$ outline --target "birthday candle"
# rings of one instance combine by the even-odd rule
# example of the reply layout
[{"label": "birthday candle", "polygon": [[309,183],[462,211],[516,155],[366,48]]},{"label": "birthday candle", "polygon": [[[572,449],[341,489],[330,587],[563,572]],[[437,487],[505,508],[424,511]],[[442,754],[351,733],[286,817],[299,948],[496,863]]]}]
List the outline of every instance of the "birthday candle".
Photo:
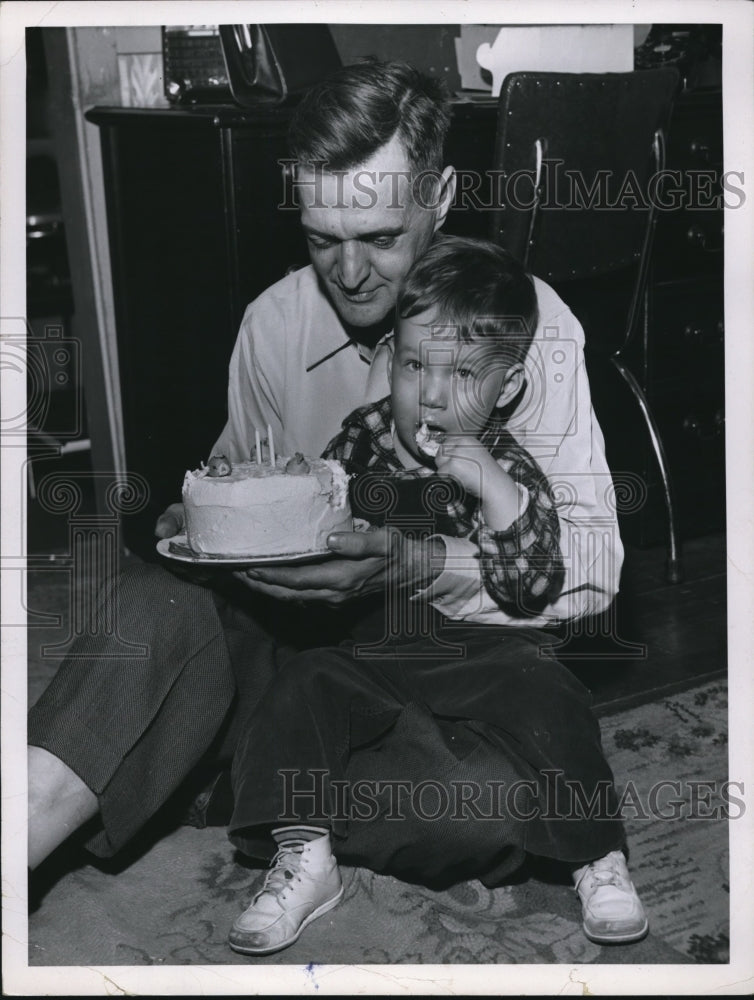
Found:
[{"label": "birthday candle", "polygon": [[276,461],[273,437],[271,425],[267,424],[268,443],[270,458],[270,463],[272,468],[274,469]]},{"label": "birthday candle", "polygon": [[262,458],[261,443],[259,431],[255,429],[255,438],[256,458],[257,464],[261,466],[262,462]]}]

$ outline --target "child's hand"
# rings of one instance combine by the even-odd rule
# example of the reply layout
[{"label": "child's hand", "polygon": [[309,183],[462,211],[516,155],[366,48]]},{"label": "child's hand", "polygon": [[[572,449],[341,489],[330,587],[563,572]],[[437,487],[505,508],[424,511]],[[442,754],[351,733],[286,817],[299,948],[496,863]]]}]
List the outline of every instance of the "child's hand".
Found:
[{"label": "child's hand", "polygon": [[498,463],[486,448],[474,437],[453,435],[442,442],[435,459],[438,472],[453,477],[463,485],[467,492],[479,498],[484,521],[492,530],[506,530],[518,516],[520,498],[517,486],[511,477]]},{"label": "child's hand", "polygon": [[434,459],[438,472],[455,478],[468,492],[477,497],[482,497],[485,475],[494,474],[494,470],[499,468],[494,459],[475,437],[464,435],[452,435],[443,440]]}]

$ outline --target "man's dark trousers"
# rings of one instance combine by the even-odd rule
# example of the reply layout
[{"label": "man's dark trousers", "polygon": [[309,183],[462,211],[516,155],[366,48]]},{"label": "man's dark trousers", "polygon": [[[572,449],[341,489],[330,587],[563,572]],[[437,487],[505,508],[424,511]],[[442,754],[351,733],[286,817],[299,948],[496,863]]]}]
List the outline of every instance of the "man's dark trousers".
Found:
[{"label": "man's dark trousers", "polygon": [[[125,570],[102,596],[118,629],[118,642],[109,634],[87,634],[77,639],[48,688],[29,713],[28,743],[46,748],[70,766],[99,797],[101,827],[86,844],[98,856],[109,856],[119,851],[193,774],[208,761],[229,763],[271,678],[306,647],[331,643],[342,626],[342,617],[316,608],[314,614],[289,605],[250,598],[221,573],[210,587],[151,564],[138,564]],[[476,875],[492,885],[521,861],[524,833],[515,824],[477,823],[448,815],[429,822],[409,813],[400,823],[384,819],[392,804],[386,800],[379,820],[352,824],[336,850],[340,860],[432,884]],[[512,782],[531,779],[533,768],[508,746],[491,750],[490,734],[482,728],[436,718],[421,704],[412,703],[401,712],[384,740],[352,756],[347,773],[349,781],[389,779],[416,784],[429,780],[455,786],[463,782]],[[122,652],[122,640],[146,646],[148,655],[129,658],[111,656],[115,646]],[[589,708],[580,684],[565,683],[575,696],[575,726]],[[254,763],[246,759],[241,769],[248,779]],[[620,841],[622,836],[614,825],[607,839]]]}]

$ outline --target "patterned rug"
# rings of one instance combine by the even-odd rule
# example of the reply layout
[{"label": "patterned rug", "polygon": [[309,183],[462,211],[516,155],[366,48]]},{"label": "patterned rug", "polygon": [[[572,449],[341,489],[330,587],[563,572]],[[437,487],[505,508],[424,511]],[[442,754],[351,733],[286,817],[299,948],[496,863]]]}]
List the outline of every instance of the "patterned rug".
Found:
[{"label": "patterned rug", "polygon": [[632,946],[600,947],[588,941],[581,931],[579,906],[572,888],[562,878],[534,865],[517,874],[513,883],[490,891],[474,880],[439,893],[360,869],[344,869],[345,895],[342,905],[311,925],[292,948],[259,961],[232,954],[226,946],[227,929],[251,896],[262,872],[242,865],[221,828],[198,829],[181,827],[155,837],[119,867],[90,863],[86,856],[69,850],[36,885],[37,901],[29,920],[29,965],[45,965],[327,964],[712,963],[728,961],[728,825],[720,793],[727,776],[727,701],[725,684],[712,683],[602,720],[603,743],[621,793],[631,852],[631,871],[650,918],[650,936]]},{"label": "patterned rug", "polygon": [[729,894],[728,871],[729,824],[725,816],[738,817],[744,807],[735,803],[736,788],[731,788],[729,802],[723,797],[727,775],[727,685],[719,681],[601,720],[604,747],[623,797],[623,814],[628,834],[632,876],[650,917],[653,932],[695,962],[709,963],[729,961]]}]

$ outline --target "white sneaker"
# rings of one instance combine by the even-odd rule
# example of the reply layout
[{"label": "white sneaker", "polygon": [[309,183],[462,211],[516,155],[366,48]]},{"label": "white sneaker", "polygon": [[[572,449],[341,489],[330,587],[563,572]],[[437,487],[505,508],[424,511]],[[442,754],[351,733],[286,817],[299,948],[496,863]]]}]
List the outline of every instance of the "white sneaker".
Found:
[{"label": "white sneaker", "polygon": [[[231,949],[244,954],[263,955],[280,950],[294,943],[308,924],[337,905],[344,892],[338,866],[331,852],[329,833],[323,835],[320,828],[297,827],[295,832],[288,828],[272,830],[272,834],[279,846],[261,889],[248,908],[234,923],[228,938]],[[315,840],[291,839],[301,830],[314,833]]]},{"label": "white sneaker", "polygon": [[648,922],[643,908],[629,875],[624,855],[621,851],[613,851],[603,857],[573,871],[574,885],[581,899],[583,918],[583,928],[587,938],[597,943],[627,943],[637,941],[644,937],[648,930]]}]

